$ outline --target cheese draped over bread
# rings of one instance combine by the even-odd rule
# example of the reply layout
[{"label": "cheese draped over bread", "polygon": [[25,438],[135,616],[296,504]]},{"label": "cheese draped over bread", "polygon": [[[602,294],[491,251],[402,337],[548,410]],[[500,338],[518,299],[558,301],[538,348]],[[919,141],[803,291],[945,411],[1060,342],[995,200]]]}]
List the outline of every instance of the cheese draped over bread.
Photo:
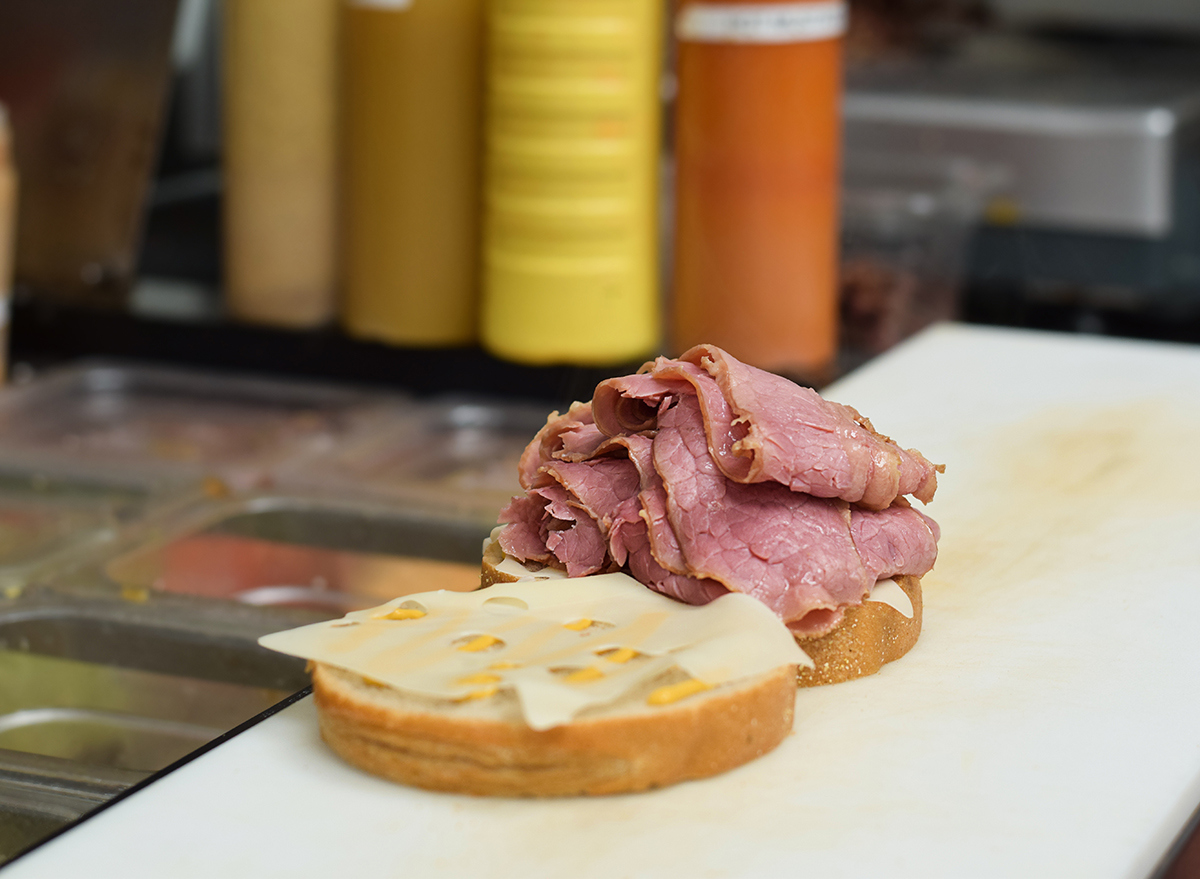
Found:
[{"label": "cheese draped over bread", "polygon": [[[514,694],[528,726],[539,731],[566,723],[586,708],[605,705],[677,668],[696,683],[677,691],[685,695],[755,676],[785,665],[813,665],[788,630],[765,605],[746,595],[731,593],[703,606],[684,605],[648,590],[631,577],[618,573],[571,579],[535,580],[499,584],[471,593],[440,591],[415,594],[335,620],[264,636],[259,642],[266,648],[345,669],[374,682],[418,695],[455,702],[492,697],[503,690]],[[674,692],[660,698],[658,702],[674,702]]]}]

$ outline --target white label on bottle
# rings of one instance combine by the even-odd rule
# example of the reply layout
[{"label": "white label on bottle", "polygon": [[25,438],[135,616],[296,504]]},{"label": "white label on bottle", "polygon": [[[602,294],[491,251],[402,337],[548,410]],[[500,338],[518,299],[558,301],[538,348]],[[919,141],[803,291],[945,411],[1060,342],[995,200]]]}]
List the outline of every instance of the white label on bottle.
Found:
[{"label": "white label on bottle", "polygon": [[396,10],[402,10],[407,9],[412,6],[413,0],[350,0],[350,5],[354,6],[383,9]]},{"label": "white label on bottle", "polygon": [[676,21],[676,32],[679,39],[692,42],[777,44],[826,40],[843,35],[847,24],[847,3],[838,2],[813,2],[742,4],[696,3],[684,8]]}]

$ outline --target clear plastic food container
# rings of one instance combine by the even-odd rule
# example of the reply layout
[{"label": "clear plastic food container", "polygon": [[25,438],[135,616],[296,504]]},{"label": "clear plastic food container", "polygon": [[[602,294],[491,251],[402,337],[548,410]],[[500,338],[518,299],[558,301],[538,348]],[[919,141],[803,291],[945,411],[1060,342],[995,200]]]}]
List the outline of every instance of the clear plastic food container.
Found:
[{"label": "clear plastic food container", "polygon": [[326,616],[339,616],[350,610],[374,606],[402,594],[440,589],[469,591],[479,587],[483,543],[490,530],[488,524],[432,515],[426,511],[339,501],[326,497],[264,496],[200,505],[133,540],[103,566],[106,575],[126,599],[136,600],[154,590],[257,605],[314,610]]},{"label": "clear plastic food container", "polygon": [[955,319],[959,313],[963,277],[971,237],[988,195],[998,183],[998,170],[965,160],[945,161],[850,151],[845,158],[842,229],[841,295],[841,365],[844,370],[858,365],[934,322]]},{"label": "clear plastic food container", "polygon": [[120,475],[132,481],[153,482],[217,476],[238,490],[270,484],[273,469],[294,457],[327,449],[366,426],[385,411],[403,411],[407,398],[326,386],[235,376],[216,376],[176,369],[115,364],[67,368],[0,394],[0,460],[59,473]]},{"label": "clear plastic food container", "polygon": [[404,415],[379,426],[362,442],[345,444],[327,454],[280,469],[280,486],[305,488],[394,502],[440,515],[451,515],[493,524],[500,509],[520,490],[517,474],[518,462],[525,447],[546,421],[548,410],[544,405],[489,400],[443,399],[412,406]]},{"label": "clear plastic food container", "polygon": [[152,507],[169,503],[168,497],[131,485],[110,481],[93,481],[0,468],[0,594],[12,596],[38,575],[57,566],[62,566],[117,539],[123,526],[147,514]]}]

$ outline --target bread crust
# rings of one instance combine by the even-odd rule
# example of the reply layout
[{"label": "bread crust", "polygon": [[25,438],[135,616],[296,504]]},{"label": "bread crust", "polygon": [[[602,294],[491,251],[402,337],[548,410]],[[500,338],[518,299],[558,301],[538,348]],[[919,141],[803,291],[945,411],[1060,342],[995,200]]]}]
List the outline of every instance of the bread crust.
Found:
[{"label": "bread crust", "polygon": [[775,748],[792,728],[795,695],[794,666],[784,666],[756,678],[720,687],[665,706],[589,716],[549,730],[535,731],[518,719],[467,715],[455,710],[456,703],[424,704],[393,689],[370,685],[358,675],[318,663],[312,676],[322,738],[348,763],[390,780],[431,790],[484,795],[544,797],[628,793],[714,775],[741,765]]},{"label": "bread crust", "polygon": [[[922,628],[923,604],[920,578],[907,575],[900,575],[893,578],[910,599],[914,612],[910,619],[889,605],[870,601],[846,610],[842,622],[832,631],[818,638],[796,639],[814,662],[815,668],[799,668],[796,683],[803,688],[838,683],[874,674],[886,664],[903,657],[917,642]],[[487,586],[499,582],[515,582],[518,578],[496,569],[505,556],[497,541],[492,541],[485,549],[482,565],[482,585]]]},{"label": "bread crust", "polygon": [[807,687],[838,683],[874,674],[886,664],[902,657],[916,644],[922,628],[923,606],[920,578],[902,575],[893,578],[909,598],[913,607],[913,615],[910,619],[888,604],[870,601],[846,610],[842,622],[832,631],[818,638],[798,640],[801,646],[814,662],[815,668],[799,668],[797,675],[798,686]]}]

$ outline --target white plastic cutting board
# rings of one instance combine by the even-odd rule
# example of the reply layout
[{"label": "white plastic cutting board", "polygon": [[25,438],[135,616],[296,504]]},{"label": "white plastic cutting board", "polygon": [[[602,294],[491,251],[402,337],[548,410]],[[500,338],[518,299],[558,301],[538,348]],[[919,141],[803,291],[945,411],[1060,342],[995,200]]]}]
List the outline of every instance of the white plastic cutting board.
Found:
[{"label": "white plastic cutting board", "polygon": [[925,583],[925,633],[911,655],[869,679],[798,693],[795,733],[773,753],[725,776],[634,796],[558,801],[491,800],[420,792],[373,779],[341,763],[319,743],[311,700],[300,701],[12,864],[4,877],[426,876],[615,879],[622,877],[967,876],[1139,877],[1149,874],[1200,798],[1200,348],[947,326],[934,329],[825,391],[869,415],[878,429],[948,467],[930,512],[944,528],[940,559]]}]

